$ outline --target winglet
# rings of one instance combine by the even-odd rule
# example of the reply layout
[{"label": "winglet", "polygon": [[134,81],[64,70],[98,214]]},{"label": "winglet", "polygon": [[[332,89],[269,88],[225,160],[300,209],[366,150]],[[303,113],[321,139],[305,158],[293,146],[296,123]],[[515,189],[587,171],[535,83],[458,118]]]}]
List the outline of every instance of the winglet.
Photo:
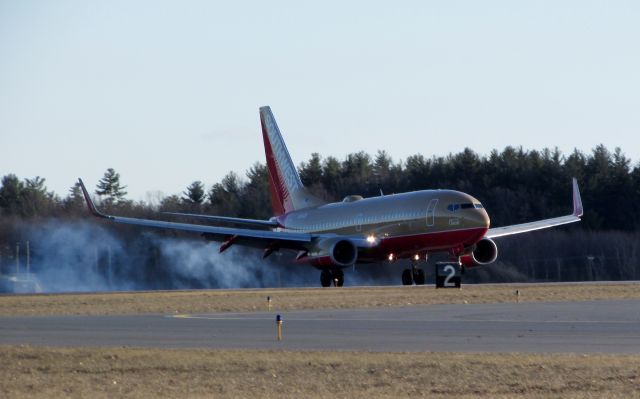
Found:
[{"label": "winglet", "polygon": [[584,212],[580,193],[577,181],[576,177],[575,179],[574,177],[572,181],[573,185],[573,215],[577,217],[582,217]]},{"label": "winglet", "polygon": [[91,214],[97,217],[104,218],[109,218],[109,216],[105,215],[98,211],[91,198],[82,180],[82,179],[79,178],[78,180],[83,193],[83,195],[87,204],[89,210]]}]

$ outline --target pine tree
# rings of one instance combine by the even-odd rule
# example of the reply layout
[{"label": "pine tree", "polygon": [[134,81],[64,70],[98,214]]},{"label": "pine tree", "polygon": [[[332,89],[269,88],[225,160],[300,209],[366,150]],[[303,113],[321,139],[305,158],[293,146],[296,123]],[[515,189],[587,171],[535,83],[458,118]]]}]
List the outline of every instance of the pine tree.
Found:
[{"label": "pine tree", "polygon": [[323,162],[322,183],[324,187],[327,191],[333,200],[337,200],[341,194],[345,195],[339,192],[340,182],[341,169],[341,165],[339,161],[333,156],[326,157]]},{"label": "pine tree", "polygon": [[376,188],[381,190],[386,187],[390,174],[392,164],[392,160],[388,153],[384,150],[378,150],[374,160],[373,167],[373,174],[375,181]]},{"label": "pine tree", "polygon": [[125,190],[126,186],[121,186],[120,181],[120,174],[116,172],[113,168],[108,168],[103,177],[98,184],[95,193],[100,196],[106,196],[104,200],[107,205],[118,204],[122,202],[127,193]]},{"label": "pine tree", "polygon": [[234,172],[229,172],[223,179],[221,183],[216,183],[209,191],[208,195],[209,201],[215,212],[213,213],[229,216],[240,216],[240,212],[242,200],[242,189],[244,185],[239,178]]},{"label": "pine tree", "polygon": [[320,183],[322,179],[322,163],[320,155],[317,153],[311,153],[311,159],[306,163],[302,163],[299,168],[299,173],[302,181],[305,186],[309,186]]},{"label": "pine tree", "polygon": [[0,208],[7,214],[15,214],[19,212],[22,195],[24,188],[24,184],[15,174],[11,174],[3,176],[0,188]]},{"label": "pine tree", "polygon": [[187,187],[186,191],[183,192],[184,196],[182,199],[187,205],[198,207],[204,203],[205,197],[205,189],[203,183],[200,181],[195,181]]},{"label": "pine tree", "polygon": [[76,182],[73,186],[70,187],[68,196],[64,199],[63,204],[65,208],[70,211],[78,211],[84,208],[84,197],[81,188],[80,183]]},{"label": "pine tree", "polygon": [[45,184],[45,179],[38,176],[32,179],[25,178],[24,188],[21,193],[21,212],[23,216],[34,216],[48,213],[50,206],[53,200],[53,194],[48,194]]},{"label": "pine tree", "polygon": [[248,216],[252,216],[256,218],[265,219],[272,216],[272,211],[270,196],[268,170],[265,164],[255,163],[247,172],[246,176],[248,181],[243,188],[243,197],[241,201],[241,214]]}]

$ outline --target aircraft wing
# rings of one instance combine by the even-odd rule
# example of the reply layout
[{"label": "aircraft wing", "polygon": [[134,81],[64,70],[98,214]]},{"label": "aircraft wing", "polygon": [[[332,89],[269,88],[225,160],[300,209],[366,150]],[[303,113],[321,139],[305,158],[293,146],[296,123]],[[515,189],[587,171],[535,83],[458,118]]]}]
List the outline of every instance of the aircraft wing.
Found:
[{"label": "aircraft wing", "polygon": [[202,234],[205,238],[218,241],[226,241],[220,249],[222,252],[233,243],[241,243],[245,245],[252,245],[258,247],[263,247],[275,245],[282,248],[303,249],[303,244],[311,242],[314,238],[322,236],[305,233],[273,231],[269,230],[258,230],[194,224],[170,222],[166,221],[133,218],[107,215],[102,213],[97,209],[81,179],[79,181],[87,205],[91,214],[97,217],[109,220],[113,222],[155,228],[189,232]]},{"label": "aircraft wing", "polygon": [[490,228],[485,235],[486,238],[494,238],[523,233],[552,227],[576,222],[580,221],[584,213],[580,194],[577,181],[574,177],[572,182],[573,206],[573,213],[569,215],[526,223],[494,228]]},{"label": "aircraft wing", "polygon": [[206,220],[213,222],[233,224],[250,226],[263,229],[267,228],[271,228],[280,227],[276,221],[267,220],[263,220],[249,219],[229,217],[219,216],[200,214],[186,213],[170,212],[161,212],[164,214],[173,216],[177,216],[188,217]]},{"label": "aircraft wing", "polygon": [[[278,231],[259,229],[237,228],[173,222],[115,216],[104,214],[97,209],[81,179],[78,180],[91,215],[117,223],[195,233],[200,233],[204,238],[216,241],[224,241],[220,248],[221,253],[235,243],[265,249],[265,256],[279,248],[299,250],[308,250],[305,245],[318,238],[326,238],[335,237],[335,234],[326,234]],[[357,236],[343,236],[359,248],[370,248],[379,244],[379,239],[372,240]],[[269,222],[246,219],[248,225],[257,222]],[[244,220],[235,218],[225,218],[232,221]],[[263,229],[267,223],[260,223]]]}]

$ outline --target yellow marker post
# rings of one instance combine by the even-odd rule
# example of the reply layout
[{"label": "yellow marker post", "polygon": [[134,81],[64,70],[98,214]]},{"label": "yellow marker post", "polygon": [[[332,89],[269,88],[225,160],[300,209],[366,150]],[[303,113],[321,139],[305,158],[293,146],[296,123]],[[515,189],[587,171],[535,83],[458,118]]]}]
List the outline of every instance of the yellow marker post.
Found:
[{"label": "yellow marker post", "polygon": [[267,298],[267,303],[268,311],[271,311],[272,305],[271,297],[269,295]]},{"label": "yellow marker post", "polygon": [[280,341],[282,340],[282,327],[283,321],[280,315],[279,314],[276,316],[277,334],[277,340]]}]

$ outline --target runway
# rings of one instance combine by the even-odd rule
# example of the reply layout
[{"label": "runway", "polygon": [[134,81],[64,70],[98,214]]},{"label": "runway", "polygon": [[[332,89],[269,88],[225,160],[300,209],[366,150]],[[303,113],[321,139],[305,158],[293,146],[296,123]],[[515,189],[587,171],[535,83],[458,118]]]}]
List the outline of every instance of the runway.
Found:
[{"label": "runway", "polygon": [[589,353],[640,353],[640,300],[580,302],[412,306],[397,308],[279,312],[284,320],[284,340],[277,342],[275,318],[278,312],[226,313],[182,315],[88,316],[0,317],[0,344],[22,344],[56,346],[123,346],[169,348],[208,348],[286,350],[354,350],[402,352],[406,351],[469,352],[566,352]]}]

